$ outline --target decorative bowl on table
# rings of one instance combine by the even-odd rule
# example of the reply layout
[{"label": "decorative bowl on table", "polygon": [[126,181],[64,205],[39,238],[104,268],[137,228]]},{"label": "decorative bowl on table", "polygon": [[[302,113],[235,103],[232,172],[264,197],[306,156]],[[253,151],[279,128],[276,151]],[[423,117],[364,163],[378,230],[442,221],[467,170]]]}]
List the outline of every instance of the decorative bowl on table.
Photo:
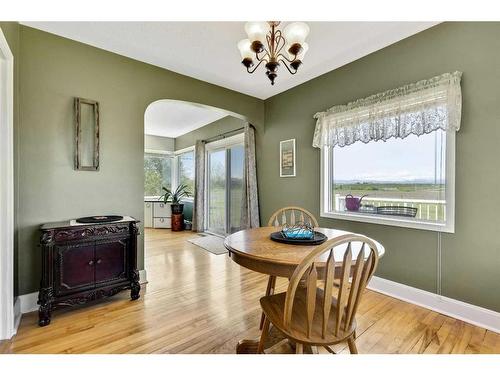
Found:
[{"label": "decorative bowl on table", "polygon": [[95,223],[107,223],[112,222],[119,221],[123,219],[123,216],[115,215],[97,215],[99,216],[94,216],[84,217],[76,219],[77,224],[78,223],[88,224]]},{"label": "decorative bowl on table", "polygon": [[277,232],[271,233],[270,237],[273,241],[285,243],[289,244],[306,245],[317,245],[322,243],[326,241],[327,237],[323,233],[315,231],[313,227],[307,224],[299,223],[294,225],[290,225],[284,224],[281,231]]},{"label": "decorative bowl on table", "polygon": [[314,236],[314,228],[306,224],[300,224],[294,225],[290,225],[284,224],[281,232],[284,238],[291,239],[312,239]]}]

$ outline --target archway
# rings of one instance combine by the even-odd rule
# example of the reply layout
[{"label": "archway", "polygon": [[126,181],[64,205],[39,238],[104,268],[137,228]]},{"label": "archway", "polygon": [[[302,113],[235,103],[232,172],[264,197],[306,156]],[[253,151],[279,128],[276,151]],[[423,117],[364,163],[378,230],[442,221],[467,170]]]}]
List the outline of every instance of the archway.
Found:
[{"label": "archway", "polygon": [[[194,145],[197,140],[204,140],[208,144],[217,144],[220,150],[222,139],[228,139],[242,132],[247,120],[245,116],[226,110],[198,103],[171,99],[163,99],[152,102],[146,109],[144,116],[144,220],[144,245],[145,269],[148,269],[148,236],[169,233],[173,225],[170,206],[158,198],[164,193],[163,186],[173,190],[180,185],[187,185],[190,192],[194,192]],[[231,227],[230,218],[237,216],[241,206],[241,197],[237,203],[232,203],[238,195],[226,193],[228,192],[218,185],[219,190],[211,196],[218,196],[218,201],[210,200],[212,204],[206,209],[207,220],[209,212],[211,218],[218,218],[219,226]],[[241,162],[240,175],[233,179],[242,189],[244,151],[242,134],[239,135],[240,148],[233,150],[233,160],[225,156],[213,170],[220,172],[215,177],[207,181],[207,193],[210,189],[209,182],[217,180],[216,184],[233,180],[230,176],[230,165],[237,165],[237,161]],[[188,227],[192,220],[193,206],[192,198],[183,199],[183,213]],[[207,166],[210,160],[210,153],[207,148]],[[233,172],[239,168],[232,167]],[[237,206],[238,210],[230,209]]]}]

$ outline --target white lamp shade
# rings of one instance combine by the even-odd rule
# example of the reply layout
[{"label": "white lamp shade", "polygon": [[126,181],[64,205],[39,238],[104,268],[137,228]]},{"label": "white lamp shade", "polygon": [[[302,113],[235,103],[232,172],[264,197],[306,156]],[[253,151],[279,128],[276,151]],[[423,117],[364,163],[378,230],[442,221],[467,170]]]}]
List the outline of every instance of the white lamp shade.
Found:
[{"label": "white lamp shade", "polygon": [[258,41],[259,41],[264,44],[265,44],[266,40],[266,36],[269,31],[270,27],[268,22],[247,22],[245,25],[245,32],[247,33],[248,37],[251,42]]},{"label": "white lamp shade", "polygon": [[283,31],[284,36],[287,44],[292,45],[296,43],[303,44],[305,40],[309,33],[310,29],[306,23],[302,22],[293,22],[285,27]]},{"label": "white lamp shade", "polygon": [[251,43],[249,39],[244,39],[240,41],[239,41],[237,45],[238,48],[240,52],[242,59],[248,58],[252,59],[254,57],[254,53],[251,49]]}]

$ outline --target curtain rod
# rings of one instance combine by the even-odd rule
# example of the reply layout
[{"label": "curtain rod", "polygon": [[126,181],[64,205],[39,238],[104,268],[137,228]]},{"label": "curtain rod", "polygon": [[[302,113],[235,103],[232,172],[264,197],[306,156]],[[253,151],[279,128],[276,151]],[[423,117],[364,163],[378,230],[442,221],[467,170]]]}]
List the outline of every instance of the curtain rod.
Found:
[{"label": "curtain rod", "polygon": [[[206,143],[213,142],[213,141],[225,138],[230,134],[234,133],[239,132],[242,130],[244,130],[245,127],[241,127],[233,130],[230,130],[226,132],[220,134],[206,139],[203,141]],[[254,129],[256,128],[251,124],[248,125]]]}]

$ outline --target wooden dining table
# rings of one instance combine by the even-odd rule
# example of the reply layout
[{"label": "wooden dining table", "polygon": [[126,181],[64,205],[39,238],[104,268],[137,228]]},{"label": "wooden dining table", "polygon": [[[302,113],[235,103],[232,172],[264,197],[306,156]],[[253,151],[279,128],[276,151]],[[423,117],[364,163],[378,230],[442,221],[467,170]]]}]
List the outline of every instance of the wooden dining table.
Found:
[{"label": "wooden dining table", "polygon": [[[272,281],[270,285],[274,283],[276,277],[290,278],[298,265],[316,246],[312,245],[305,245],[287,244],[271,240],[270,235],[274,232],[280,231],[280,227],[260,227],[240,231],[230,235],[225,238],[224,244],[229,253],[229,257],[239,265],[251,270],[270,276]],[[239,342],[237,348],[237,353],[257,353],[258,340],[250,340],[246,339]],[[333,239],[348,234],[353,234],[355,233],[345,231],[327,228],[315,228],[315,231],[325,234],[328,240]],[[334,248],[335,259],[342,259],[342,255],[348,245],[344,245]],[[383,256],[385,252],[384,247],[378,242],[370,238],[376,246],[379,257]],[[356,259],[361,248],[361,243],[356,247],[356,243],[352,243],[353,259]],[[321,279],[322,270],[320,257],[318,265],[318,275]],[[268,287],[266,291],[266,295],[272,294],[273,290]],[[284,337],[277,337],[277,333],[274,331],[274,341]]]}]

